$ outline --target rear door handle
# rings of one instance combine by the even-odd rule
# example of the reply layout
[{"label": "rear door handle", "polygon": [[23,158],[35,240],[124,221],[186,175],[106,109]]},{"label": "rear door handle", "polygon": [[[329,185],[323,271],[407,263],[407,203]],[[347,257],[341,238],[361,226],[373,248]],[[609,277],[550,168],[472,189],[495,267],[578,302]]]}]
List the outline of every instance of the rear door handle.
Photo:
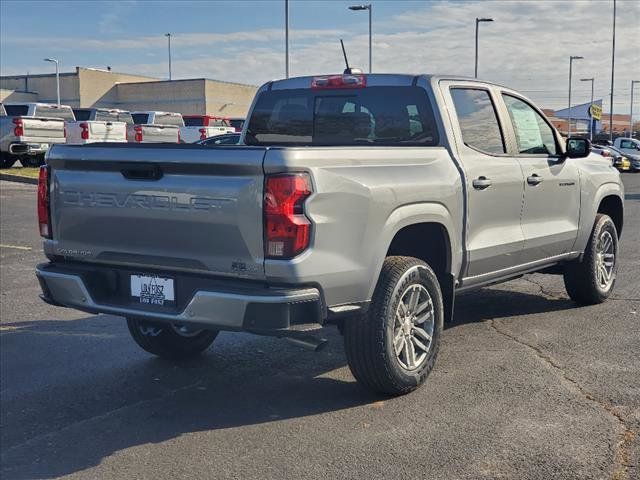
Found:
[{"label": "rear door handle", "polygon": [[536,174],[533,174],[527,178],[527,183],[530,185],[534,186],[540,184],[543,180],[544,179]]},{"label": "rear door handle", "polygon": [[492,181],[484,176],[481,176],[476,179],[473,180],[472,184],[474,188],[478,190],[482,190],[487,188],[492,185]]}]

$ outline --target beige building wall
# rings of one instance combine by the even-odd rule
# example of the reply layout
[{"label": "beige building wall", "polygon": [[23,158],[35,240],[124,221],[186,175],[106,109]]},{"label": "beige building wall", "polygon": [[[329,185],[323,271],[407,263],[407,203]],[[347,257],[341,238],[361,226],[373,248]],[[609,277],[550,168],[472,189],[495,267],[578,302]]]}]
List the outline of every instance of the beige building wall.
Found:
[{"label": "beige building wall", "polygon": [[79,79],[79,96],[82,107],[113,106],[113,102],[117,101],[117,96],[116,87],[119,83],[138,82],[147,82],[156,81],[155,78],[92,69],[78,68],[77,71]]},{"label": "beige building wall", "polygon": [[205,80],[206,113],[210,115],[215,115],[231,117],[245,117],[257,90],[256,86],[226,82],[211,80]]},{"label": "beige building wall", "polygon": [[[56,86],[56,79],[55,74],[47,75],[14,76],[0,77],[0,88],[12,90],[16,90],[32,92],[36,93],[39,102],[48,103],[54,103],[57,101]],[[60,100],[62,104],[69,105],[73,107],[80,106],[79,83],[78,75],[74,73],[62,73],[60,76]]]},{"label": "beige building wall", "polygon": [[176,112],[184,114],[205,114],[204,85],[205,81],[201,78],[191,80],[160,81],[141,83],[121,83],[117,85],[117,99],[113,106],[130,111],[151,110]]},{"label": "beige building wall", "polygon": [[[77,67],[75,73],[60,73],[61,103],[75,107],[111,107],[134,111],[139,110],[155,110],[177,112],[187,115],[206,114],[233,117],[245,117],[258,87],[249,85],[206,79],[194,79],[167,81],[158,80],[153,78],[94,69]],[[30,92],[29,101],[54,103],[56,99],[56,81],[55,74],[29,76],[21,75],[0,77],[0,88],[9,91],[17,91]]]}]

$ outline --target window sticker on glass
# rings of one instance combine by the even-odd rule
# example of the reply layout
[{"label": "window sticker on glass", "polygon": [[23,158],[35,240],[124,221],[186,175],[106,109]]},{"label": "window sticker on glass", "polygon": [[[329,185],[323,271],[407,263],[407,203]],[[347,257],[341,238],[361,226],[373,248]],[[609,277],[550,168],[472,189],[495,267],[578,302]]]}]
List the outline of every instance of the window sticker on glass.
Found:
[{"label": "window sticker on glass", "polygon": [[516,127],[516,133],[518,137],[518,144],[521,151],[529,151],[535,149],[543,144],[543,141],[536,117],[535,112],[527,107],[523,104],[516,104],[511,106],[511,112],[514,123]]}]

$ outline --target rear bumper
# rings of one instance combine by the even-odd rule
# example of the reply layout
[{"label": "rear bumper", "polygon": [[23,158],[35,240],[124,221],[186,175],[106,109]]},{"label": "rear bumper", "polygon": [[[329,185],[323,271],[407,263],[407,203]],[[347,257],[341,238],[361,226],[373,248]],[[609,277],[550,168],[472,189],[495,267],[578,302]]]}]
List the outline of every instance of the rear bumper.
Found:
[{"label": "rear bumper", "polygon": [[[239,288],[231,286],[224,288],[211,288],[211,284],[196,289],[175,309],[158,310],[132,302],[128,303],[117,292],[122,292],[122,282],[115,274],[109,279],[107,274],[117,272],[102,267],[72,266],[47,263],[36,266],[36,275],[42,289],[42,299],[49,304],[73,308],[95,314],[100,313],[164,322],[192,324],[219,330],[241,330],[270,335],[284,334],[293,324],[321,322],[321,298],[319,290],[315,288],[292,289],[286,288],[269,288],[258,286]],[[105,300],[109,292],[103,291],[110,288],[113,293],[113,299]],[[120,272],[120,279],[127,277],[128,272]]]},{"label": "rear bumper", "polygon": [[50,146],[50,143],[26,142],[14,142],[9,145],[9,153],[16,155],[34,155],[43,154],[47,152]]}]

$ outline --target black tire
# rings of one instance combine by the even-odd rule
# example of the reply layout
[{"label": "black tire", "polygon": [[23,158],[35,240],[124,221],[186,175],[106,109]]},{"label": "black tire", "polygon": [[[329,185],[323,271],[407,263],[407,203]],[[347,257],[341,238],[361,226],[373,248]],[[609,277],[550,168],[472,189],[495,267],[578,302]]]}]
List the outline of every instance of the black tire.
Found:
[{"label": "black tire", "polygon": [[[356,317],[345,321],[344,330],[345,350],[350,370],[361,385],[376,392],[395,396],[409,393],[423,384],[433,367],[437,356],[444,316],[443,299],[439,283],[433,271],[425,262],[413,257],[393,256],[386,258],[367,314]],[[432,324],[431,340],[420,364],[410,370],[402,363],[401,356],[408,344],[407,339],[409,334],[405,333],[404,348],[397,355],[394,343],[394,329],[398,334],[404,327],[398,327],[396,316],[402,299],[413,289],[423,290],[415,285],[423,286],[431,300]]]},{"label": "black tire", "polygon": [[[616,227],[611,218],[604,214],[597,214],[591,234],[581,262],[571,262],[565,266],[564,275],[565,288],[570,298],[581,305],[591,305],[604,302],[609,296],[614,287],[617,273],[618,239]],[[613,244],[613,265],[609,279],[606,285],[602,284],[598,276],[600,240],[608,234]]]},{"label": "black tire", "polygon": [[214,330],[203,330],[187,334],[180,334],[172,324],[151,322],[143,320],[128,318],[127,323],[130,333],[136,343],[143,349],[148,352],[163,358],[174,360],[190,358],[198,355],[208,348],[218,335],[218,331]]},{"label": "black tire", "polygon": [[1,152],[0,155],[0,168],[3,169],[7,169],[12,167],[13,166],[17,159],[16,157],[10,155],[9,153]]},{"label": "black tire", "polygon": [[23,167],[38,167],[44,165],[45,161],[44,160],[44,155],[26,155],[21,157],[20,156],[20,161]]}]

